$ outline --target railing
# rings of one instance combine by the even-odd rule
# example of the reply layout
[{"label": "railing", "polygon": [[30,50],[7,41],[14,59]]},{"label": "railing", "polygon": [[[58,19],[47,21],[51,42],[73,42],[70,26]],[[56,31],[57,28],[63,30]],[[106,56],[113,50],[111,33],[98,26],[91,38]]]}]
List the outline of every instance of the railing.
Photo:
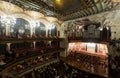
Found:
[{"label": "railing", "polygon": [[61,38],[49,37],[45,37],[41,38],[20,38],[22,39],[16,38],[0,38],[0,44],[10,43],[14,42],[13,43],[21,42],[25,42],[38,41],[50,41],[48,40],[54,41],[52,40],[57,41],[63,41],[64,39],[65,38]]},{"label": "railing", "polygon": [[[49,54],[56,52],[61,52],[59,51],[65,50],[61,48],[52,50],[51,48],[51,50],[49,49],[48,51],[47,48],[45,48],[46,50],[43,51],[45,52],[39,52],[41,51],[36,52],[36,50],[31,53],[28,51],[30,53],[28,53],[25,55],[21,57],[14,59],[10,59],[12,60],[6,59],[9,60],[6,65],[1,68],[0,71],[1,71],[15,63],[21,61],[25,59],[27,59],[31,57],[40,55]],[[51,53],[51,51],[52,51],[52,52]],[[23,51],[23,53],[24,53],[24,52]],[[33,54],[33,52],[34,52],[34,53]]]},{"label": "railing", "polygon": [[65,62],[69,65],[76,68],[89,73],[100,76],[104,77],[108,77],[108,63],[107,56],[102,55],[104,56],[101,55],[99,56],[100,55],[95,55],[86,53],[78,52],[80,53],[75,53],[70,55],[65,58],[64,59]]},{"label": "railing", "polygon": [[3,71],[2,70],[1,74],[7,73],[9,75],[15,76],[15,78],[19,76],[21,74],[34,68],[44,64],[48,62],[56,60],[58,58],[59,52],[58,51],[56,52],[48,53],[39,55],[32,57],[27,58],[23,60],[19,61],[15,63],[14,63],[8,67]]},{"label": "railing", "polygon": [[80,41],[78,40],[83,41],[92,42],[90,41],[95,42],[102,42],[100,41],[106,42],[110,42],[112,40],[110,38],[106,39],[94,38],[89,38],[77,37],[68,37],[68,41],[71,41],[69,42],[74,41]]}]

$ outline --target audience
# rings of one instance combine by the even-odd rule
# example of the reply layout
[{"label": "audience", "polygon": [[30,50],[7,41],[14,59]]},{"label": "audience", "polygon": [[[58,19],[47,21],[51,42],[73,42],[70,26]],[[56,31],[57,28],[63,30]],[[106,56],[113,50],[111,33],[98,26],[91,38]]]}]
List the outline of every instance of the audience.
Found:
[{"label": "audience", "polygon": [[4,66],[6,64],[3,59],[3,57],[4,56],[0,55],[0,67]]},{"label": "audience", "polygon": [[[58,46],[52,45],[50,46],[52,47],[47,46],[41,47],[42,46],[38,47],[36,45],[36,48],[29,48],[29,49],[25,47],[21,48],[16,48],[9,50],[5,52],[4,59],[2,58],[1,57],[0,55],[0,66],[3,66],[10,63],[14,61],[16,61],[22,58],[26,57],[30,56],[29,57],[40,54],[50,53],[51,51],[55,51],[59,50]],[[38,60],[41,61],[42,61],[42,57],[41,59]],[[48,59],[47,57],[46,60]],[[35,64],[35,59],[34,62]]]},{"label": "audience", "polygon": [[[52,53],[54,54],[51,54],[40,56],[33,58],[27,59],[29,60],[23,61],[23,62],[12,67],[13,72],[21,72],[25,70],[23,69],[28,69],[35,66],[43,63],[49,61],[53,59],[56,59],[57,57],[56,53]],[[48,58],[48,56],[49,56],[49,57]],[[55,56],[56,56],[56,57],[55,58]]]}]

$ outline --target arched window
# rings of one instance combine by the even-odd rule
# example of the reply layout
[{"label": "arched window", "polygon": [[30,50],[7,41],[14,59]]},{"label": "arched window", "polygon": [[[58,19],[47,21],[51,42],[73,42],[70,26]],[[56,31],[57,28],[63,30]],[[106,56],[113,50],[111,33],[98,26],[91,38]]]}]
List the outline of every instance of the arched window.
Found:
[{"label": "arched window", "polygon": [[38,22],[37,24],[36,22],[35,32],[36,36],[46,36],[46,28],[44,24],[40,22]]},{"label": "arched window", "polygon": [[16,24],[15,25],[10,27],[10,30],[11,36],[16,37],[18,36],[18,34],[22,36],[24,35],[29,36],[30,36],[30,26],[29,22],[21,18],[17,18],[16,20]]},{"label": "arched window", "polygon": [[51,29],[51,36],[57,36],[57,29],[55,25],[54,29]]},{"label": "arched window", "polygon": [[57,24],[51,24],[48,28],[48,36],[57,36]]},{"label": "arched window", "polygon": [[2,19],[0,15],[0,35],[5,35],[5,23],[2,23],[1,20]]}]

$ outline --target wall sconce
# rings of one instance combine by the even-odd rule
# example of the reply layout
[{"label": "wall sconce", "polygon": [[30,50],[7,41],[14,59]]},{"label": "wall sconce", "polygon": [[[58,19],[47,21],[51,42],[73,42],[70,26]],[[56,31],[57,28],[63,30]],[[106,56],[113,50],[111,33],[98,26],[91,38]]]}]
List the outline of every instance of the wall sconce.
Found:
[{"label": "wall sconce", "polygon": [[104,29],[101,27],[99,27],[99,30],[102,31]]}]

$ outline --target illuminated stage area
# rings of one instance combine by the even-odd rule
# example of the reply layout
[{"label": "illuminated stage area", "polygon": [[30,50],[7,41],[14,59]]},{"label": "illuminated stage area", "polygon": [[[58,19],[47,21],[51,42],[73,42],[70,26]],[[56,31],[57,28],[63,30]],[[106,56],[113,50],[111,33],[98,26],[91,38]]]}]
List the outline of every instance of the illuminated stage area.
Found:
[{"label": "illuminated stage area", "polygon": [[101,78],[108,77],[108,57],[107,55],[108,51],[107,46],[106,44],[94,43],[77,42],[76,42],[72,42],[74,43],[69,43],[69,47],[68,48],[66,60],[64,60],[67,64],[76,68],[87,72],[95,75],[101,76]]},{"label": "illuminated stage area", "polygon": [[106,55],[108,52],[107,45],[106,44],[96,43],[82,42],[71,42],[73,43],[69,43],[68,52],[67,53],[69,56],[69,53],[74,52],[79,52],[77,53],[81,52],[94,53],[92,54]]}]

